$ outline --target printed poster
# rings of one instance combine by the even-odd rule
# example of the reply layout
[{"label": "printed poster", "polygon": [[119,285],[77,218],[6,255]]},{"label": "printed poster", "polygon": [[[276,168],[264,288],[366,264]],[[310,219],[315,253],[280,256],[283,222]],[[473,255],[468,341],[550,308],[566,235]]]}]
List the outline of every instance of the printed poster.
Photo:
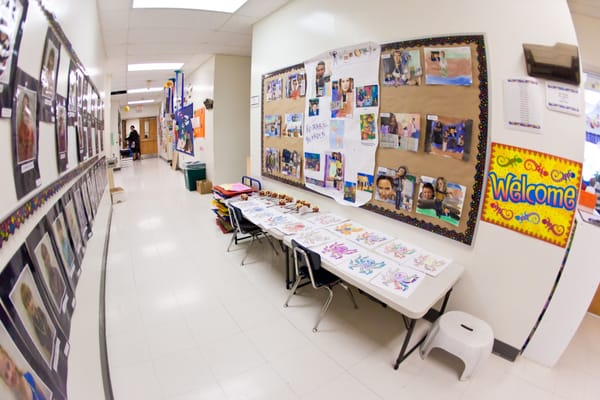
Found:
[{"label": "printed poster", "polygon": [[482,213],[482,220],[498,225],[561,247],[565,247],[571,230],[581,182],[581,163],[544,153],[497,143],[492,143],[489,169]]},{"label": "printed poster", "polygon": [[365,176],[372,175],[379,135],[378,131],[379,105],[379,61],[380,47],[374,43],[364,44],[333,50],[305,62],[306,82],[305,115],[303,137],[303,146],[305,161],[304,169],[305,185],[309,188],[334,199],[341,204],[359,206],[369,201],[372,196],[370,192],[358,188],[364,188],[364,181],[359,186],[359,176],[363,181]]},{"label": "printed poster", "polygon": [[194,138],[205,138],[205,111],[206,111],[205,107],[200,107],[194,111],[193,127],[194,129]]}]

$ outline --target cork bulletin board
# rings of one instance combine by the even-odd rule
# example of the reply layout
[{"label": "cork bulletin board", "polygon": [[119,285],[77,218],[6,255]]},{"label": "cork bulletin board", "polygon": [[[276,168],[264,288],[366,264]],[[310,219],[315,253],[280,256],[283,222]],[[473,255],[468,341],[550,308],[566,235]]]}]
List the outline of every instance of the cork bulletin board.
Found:
[{"label": "cork bulletin board", "polygon": [[[378,144],[376,154],[375,169],[370,176],[348,177],[356,180],[357,190],[369,192],[371,200],[360,207],[467,244],[472,244],[481,199],[488,137],[488,90],[485,42],[482,35],[464,35],[420,39],[381,44],[379,84],[379,119],[377,123]],[[262,175],[301,187],[305,186],[302,169],[309,160],[303,158],[303,140],[295,135],[282,134],[291,121],[291,115],[309,110],[309,97],[290,94],[291,81],[304,73],[302,64],[263,75],[262,152]],[[290,174],[289,160],[294,151],[301,157],[301,169]],[[277,122],[276,115],[280,116],[280,135],[270,135],[266,132]],[[279,160],[273,160],[273,149],[277,149]],[[282,173],[284,157],[287,167]]]}]

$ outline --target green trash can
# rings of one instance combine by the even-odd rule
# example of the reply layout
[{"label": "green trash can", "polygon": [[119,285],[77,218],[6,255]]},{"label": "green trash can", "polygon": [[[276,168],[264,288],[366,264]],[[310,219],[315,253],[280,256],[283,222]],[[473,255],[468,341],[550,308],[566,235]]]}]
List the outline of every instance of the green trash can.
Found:
[{"label": "green trash can", "polygon": [[185,162],[182,169],[184,174],[185,180],[185,185],[189,191],[196,191],[196,181],[206,179],[206,164],[198,161]]}]

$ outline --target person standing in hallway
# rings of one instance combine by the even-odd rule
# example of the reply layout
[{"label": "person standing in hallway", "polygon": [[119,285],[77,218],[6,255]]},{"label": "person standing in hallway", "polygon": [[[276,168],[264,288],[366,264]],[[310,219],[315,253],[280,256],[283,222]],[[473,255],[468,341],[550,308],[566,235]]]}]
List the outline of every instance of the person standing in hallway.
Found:
[{"label": "person standing in hallway", "polygon": [[140,137],[134,125],[130,125],[130,131],[129,135],[126,140],[128,141],[128,145],[131,150],[133,154],[133,160],[139,160],[140,158]]}]

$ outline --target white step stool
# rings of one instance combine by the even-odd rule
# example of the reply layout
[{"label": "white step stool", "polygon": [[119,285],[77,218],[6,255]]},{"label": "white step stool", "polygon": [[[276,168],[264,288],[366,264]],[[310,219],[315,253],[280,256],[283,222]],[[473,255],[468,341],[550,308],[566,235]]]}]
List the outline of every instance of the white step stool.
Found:
[{"label": "white step stool", "polygon": [[433,324],[426,338],[421,345],[420,350],[421,358],[425,358],[433,348],[440,348],[445,350],[461,359],[466,365],[460,378],[461,381],[467,380],[485,361],[491,353],[493,345],[494,339],[493,331],[487,323],[469,314],[459,311],[450,311],[440,316]]}]

